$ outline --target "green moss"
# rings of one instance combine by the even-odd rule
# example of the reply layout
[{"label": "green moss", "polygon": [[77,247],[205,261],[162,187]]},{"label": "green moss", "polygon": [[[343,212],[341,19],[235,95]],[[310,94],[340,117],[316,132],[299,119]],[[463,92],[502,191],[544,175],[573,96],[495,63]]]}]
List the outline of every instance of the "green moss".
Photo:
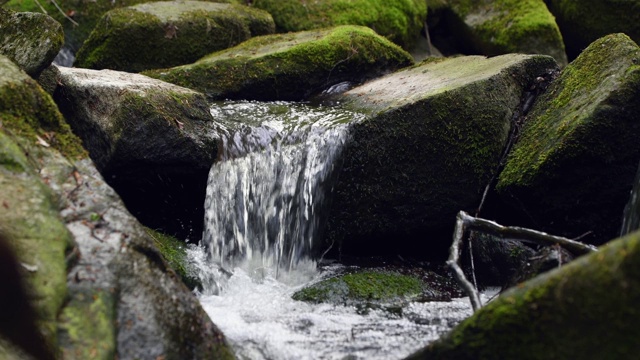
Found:
[{"label": "green moss", "polygon": [[35,77],[52,62],[62,46],[64,34],[60,24],[48,16],[34,13],[16,13],[0,8],[0,21],[3,25],[0,29],[0,52],[11,59],[30,75]]},{"label": "green moss", "polygon": [[180,241],[174,237],[156,231],[146,227],[145,230],[149,236],[153,239],[155,244],[164,258],[170,266],[178,275],[187,286],[191,289],[201,286],[200,280],[189,272],[187,261],[187,256],[185,243]]},{"label": "green moss", "polygon": [[553,16],[542,1],[534,0],[502,0],[487,2],[479,2],[471,0],[454,0],[450,3],[460,21],[465,23],[470,29],[472,41],[476,50],[486,55],[494,55],[510,53],[546,54],[554,57],[559,64],[565,65],[567,61],[561,34],[556,24]]},{"label": "green moss", "polygon": [[33,80],[20,72],[17,67],[4,57],[0,56],[0,66],[4,71],[0,80],[0,120],[4,129],[9,131],[15,136],[20,136],[34,143],[45,142],[71,159],[76,159],[86,156],[86,152],[82,147],[81,142],[71,131],[68,125],[64,120],[50,96]]},{"label": "green moss", "polygon": [[149,4],[141,4],[130,7],[113,10],[105,14],[78,53],[75,65],[81,67],[99,69],[107,68],[115,70],[137,72],[150,69],[163,68],[191,63],[205,55],[236,45],[252,36],[274,33],[274,25],[269,13],[239,5],[188,1],[186,2],[164,2]]},{"label": "green moss", "polygon": [[589,256],[585,256],[559,269],[537,277],[503,294],[463,322],[448,335],[408,359],[495,359],[498,353],[500,358],[519,359],[625,359],[638,351],[637,338],[640,334],[636,324],[640,317],[636,303],[639,296],[640,274],[637,264],[640,259],[640,234],[636,233],[612,243]]},{"label": "green moss", "polygon": [[209,55],[194,64],[163,70],[148,71],[144,74],[203,92],[215,99],[298,100],[303,99],[333,84],[343,81],[361,81],[365,78],[411,64],[412,60],[410,55],[365,27],[345,26],[328,29],[253,38],[236,47]]},{"label": "green moss", "polygon": [[[507,198],[515,197],[546,231],[558,232],[569,237],[577,236],[593,230],[598,243],[606,241],[616,234],[620,220],[620,212],[626,202],[640,156],[640,150],[635,146],[640,129],[636,114],[639,110],[636,99],[640,94],[640,48],[625,35],[617,34],[600,39],[584,51],[581,56],[568,66],[537,102],[529,115],[518,142],[509,156],[507,163],[499,178],[497,189]],[[558,217],[564,218],[562,226],[547,228]]]},{"label": "green moss", "polygon": [[617,0],[609,0],[605,1],[595,0],[583,0],[578,2],[569,0],[550,0],[545,2],[550,10],[555,16],[564,37],[570,59],[576,58],[590,43],[608,34],[621,32],[627,35],[636,42],[640,42],[640,5],[639,1]]},{"label": "green moss", "polygon": [[[105,13],[114,9],[152,1],[145,0],[92,1],[80,0],[57,0],[56,2],[63,11],[58,10],[52,1],[26,0],[10,0],[4,7],[17,11],[23,11],[42,12],[41,5],[46,12],[56,20],[63,25],[65,36],[65,46],[70,47],[74,52],[81,47],[84,42]],[[240,4],[246,3],[242,0],[207,0],[213,2]],[[74,22],[71,22],[61,13],[70,14]]]},{"label": "green moss", "polygon": [[96,290],[87,292],[76,292],[64,308],[59,318],[60,343],[64,359],[113,359],[116,353],[116,307],[115,294],[107,290]]},{"label": "green moss", "polygon": [[356,25],[367,26],[375,30],[379,34],[388,38],[392,41],[406,49],[411,48],[415,42],[426,18],[426,2],[422,0],[377,0],[373,1],[361,0],[333,0],[309,2],[298,0],[256,0],[252,4],[271,13],[280,32],[289,32],[323,28],[338,25]]},{"label": "green moss", "polygon": [[328,279],[296,292],[292,297],[295,300],[317,303],[324,302],[378,301],[387,302],[400,298],[415,297],[421,294],[423,286],[422,282],[418,279],[411,276],[390,272],[368,270],[344,275],[334,278]]},{"label": "green moss", "polygon": [[3,211],[0,211],[0,226],[7,237],[21,262],[30,269],[25,275],[29,287],[33,292],[33,302],[41,329],[47,341],[52,344],[56,344],[56,319],[59,311],[65,300],[67,292],[65,257],[72,247],[72,238],[59,216],[56,198],[51,191],[40,179],[25,155],[23,148],[18,146],[5,132],[0,130],[0,201]]}]

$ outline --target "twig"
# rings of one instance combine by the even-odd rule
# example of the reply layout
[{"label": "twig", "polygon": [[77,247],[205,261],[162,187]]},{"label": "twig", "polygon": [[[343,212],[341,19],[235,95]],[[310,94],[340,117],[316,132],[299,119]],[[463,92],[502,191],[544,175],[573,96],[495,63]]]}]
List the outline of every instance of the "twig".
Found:
[{"label": "twig", "polygon": [[468,295],[474,312],[483,306],[482,305],[479,293],[472,283],[468,281],[459,265],[460,249],[465,230],[464,218],[460,215],[465,212],[460,212],[457,217],[453,241],[450,250],[449,259],[447,260],[447,264],[453,271],[458,282]]},{"label": "twig", "polygon": [[566,238],[552,235],[542,232],[525,228],[517,227],[506,227],[485,219],[469,216],[465,211],[460,211],[457,216],[453,239],[447,264],[453,271],[456,279],[469,296],[474,312],[482,306],[479,293],[477,289],[472,283],[468,281],[459,264],[460,253],[460,249],[464,236],[467,231],[473,230],[491,234],[504,238],[513,238],[523,241],[527,241],[545,245],[559,245],[577,255],[590,253],[598,250],[597,247]]},{"label": "twig", "polygon": [[70,21],[73,25],[78,26],[79,26],[79,24],[66,14],[60,7],[56,1],[57,0],[49,0],[65,18]]}]

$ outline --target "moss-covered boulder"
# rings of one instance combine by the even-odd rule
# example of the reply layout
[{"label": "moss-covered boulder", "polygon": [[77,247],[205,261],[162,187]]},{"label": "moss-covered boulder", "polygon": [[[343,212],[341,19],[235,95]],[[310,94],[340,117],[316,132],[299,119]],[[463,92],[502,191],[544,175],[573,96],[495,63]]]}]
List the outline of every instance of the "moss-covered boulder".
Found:
[{"label": "moss-covered boulder", "polygon": [[584,0],[580,1],[562,0],[545,0],[546,4],[555,17],[563,36],[569,59],[574,59],[592,42],[603,36],[613,33],[624,33],[636,42],[640,42],[640,0]]},{"label": "moss-covered boulder", "polygon": [[[0,130],[0,203],[3,209],[0,213],[0,230],[9,240],[11,246],[26,270],[24,274],[33,300],[32,304],[36,311],[38,322],[45,340],[52,349],[57,347],[57,317],[67,298],[67,265],[65,258],[70,252],[73,246],[73,238],[60,219],[57,204],[58,199],[40,178],[32,166],[31,161],[24,153],[20,145],[13,140],[11,135],[4,130]],[[4,116],[0,111],[0,122]],[[13,309],[3,309],[4,313]],[[32,341],[43,341],[38,338]],[[22,324],[13,324],[17,327]]]},{"label": "moss-covered boulder", "polygon": [[302,0],[254,0],[253,6],[268,11],[273,17],[279,32],[294,32],[329,27],[339,25],[358,25],[370,27],[378,33],[406,49],[410,49],[415,43],[423,27],[427,10],[425,0],[356,0],[352,1],[334,0],[326,0],[309,2]]},{"label": "moss-covered boulder", "polygon": [[98,23],[89,37],[77,54],[74,66],[95,69],[108,69],[132,72],[139,72],[144,70],[170,67],[192,63],[210,53],[231,47],[253,36],[271,34],[276,30],[273,20],[267,12],[241,5],[195,1],[164,1],[162,2],[144,3],[107,12]]},{"label": "moss-covered boulder", "polygon": [[[194,296],[169,267],[144,229],[126,209],[115,192],[105,182],[79,145],[81,141],[71,133],[51,99],[35,82],[4,56],[0,56],[0,186],[0,230],[7,237],[23,264],[43,333],[48,343],[66,359],[126,359],[155,358],[232,359],[233,355],[220,332],[210,320]],[[8,353],[0,348],[0,356]]]},{"label": "moss-covered boulder", "polygon": [[562,36],[553,16],[549,11],[542,0],[497,0],[487,1],[465,0],[449,0],[450,11],[445,18],[447,23],[448,31],[452,33],[458,46],[466,53],[477,53],[489,56],[508,53],[521,53],[550,55],[562,66],[568,64]]},{"label": "moss-covered boulder", "polygon": [[624,34],[613,34],[596,41],[568,66],[532,108],[521,134],[499,178],[497,189],[505,199],[526,212],[539,229],[572,238],[590,232],[585,239],[596,244],[605,242],[619,234],[623,212],[640,159],[640,148],[636,145],[640,134],[640,102],[640,48]]},{"label": "moss-covered boulder", "polygon": [[635,357],[640,350],[637,339],[640,333],[637,323],[640,319],[640,310],[637,305],[640,300],[640,233],[637,232],[610,243],[596,252],[578,259],[563,267],[537,277],[502,294],[455,328],[446,336],[406,359],[432,359],[590,359],[626,359]]},{"label": "moss-covered boulder", "polygon": [[[55,1],[21,0],[9,0],[3,7],[17,11],[42,13],[43,9],[52,17],[63,25],[65,38],[65,48],[68,48],[72,54],[75,54],[89,36],[92,31],[102,16],[107,12],[114,9],[133,5],[150,1],[146,0],[92,1],[80,0],[59,0]],[[242,4],[247,2],[240,0],[208,0],[212,2]],[[55,6],[58,5],[60,9]]]},{"label": "moss-covered boulder", "polygon": [[253,38],[237,46],[205,57],[193,64],[162,70],[149,71],[144,73],[156,78],[200,91],[215,99],[288,100],[302,100],[335,84],[346,81],[357,83],[390,71],[412,64],[411,56],[396,45],[383,38],[370,29],[357,26],[341,26],[333,28],[278,35],[273,35]]},{"label": "moss-covered boulder", "polygon": [[[341,243],[343,252],[363,254],[374,252],[389,255],[388,239],[394,239],[393,252],[420,252],[425,256],[433,256],[436,248],[448,246],[457,211],[475,209],[479,204],[482,192],[493,175],[508,137],[511,121],[532,81],[557,66],[552,57],[512,54],[488,58],[478,56],[460,57],[427,62],[372,81],[345,93],[338,98],[348,108],[368,113],[368,118],[352,127],[349,141],[344,153],[344,164],[334,191],[334,200],[328,223],[328,239]],[[435,229],[443,229],[447,235],[442,238],[436,237]]]},{"label": "moss-covered boulder", "polygon": [[7,56],[31,76],[36,76],[45,68],[50,65],[62,46],[64,38],[62,27],[57,21],[47,15],[34,13],[18,13],[0,8],[0,54]]},{"label": "moss-covered boulder", "polygon": [[403,275],[399,273],[386,271],[365,270],[327,279],[298,291],[291,296],[294,300],[316,303],[328,302],[342,304],[351,304],[357,302],[375,301],[380,302],[392,302],[402,299],[416,298],[420,296],[424,285],[420,279],[407,275]]},{"label": "moss-covered boulder", "polygon": [[[202,205],[205,194],[207,173],[217,156],[219,142],[216,128],[205,97],[200,93],[141,75],[107,70],[98,71],[86,69],[53,67],[44,74],[50,80],[55,99],[70,125],[82,140],[99,170],[107,180],[118,192],[134,215],[146,225],[183,239],[191,235],[190,229],[197,233],[204,215]],[[196,222],[194,213],[201,214]]]}]

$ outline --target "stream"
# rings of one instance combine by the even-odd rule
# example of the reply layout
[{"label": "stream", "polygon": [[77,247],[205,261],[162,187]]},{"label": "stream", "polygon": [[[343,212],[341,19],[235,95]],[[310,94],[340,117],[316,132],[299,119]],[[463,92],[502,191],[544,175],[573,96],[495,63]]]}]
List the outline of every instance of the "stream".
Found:
[{"label": "stream", "polygon": [[[225,117],[222,159],[211,168],[205,203],[205,229],[201,246],[192,246],[188,252],[192,268],[202,280],[204,287],[198,295],[202,305],[213,321],[224,333],[239,359],[402,359],[434,340],[472,313],[468,299],[456,299],[446,302],[404,302],[400,311],[388,311],[381,308],[373,308],[363,312],[359,307],[336,304],[312,304],[293,300],[290,295],[306,286],[342,273],[344,265],[316,259],[324,250],[318,240],[326,213],[331,203],[331,190],[339,167],[342,150],[349,136],[349,125],[364,119],[363,115],[334,108],[285,103],[228,102],[212,106],[211,112],[218,118]],[[494,290],[482,295],[484,302],[498,290]]]}]

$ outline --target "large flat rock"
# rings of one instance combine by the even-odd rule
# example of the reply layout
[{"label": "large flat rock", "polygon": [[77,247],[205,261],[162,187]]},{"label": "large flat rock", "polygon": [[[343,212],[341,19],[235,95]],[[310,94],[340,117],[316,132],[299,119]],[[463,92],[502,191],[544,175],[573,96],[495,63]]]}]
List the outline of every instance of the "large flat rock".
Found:
[{"label": "large flat rock", "polygon": [[[555,61],[548,56],[505,55],[491,58],[479,56],[461,57],[423,63],[378,79],[351,90],[339,98],[347,108],[367,113],[368,119],[354,125],[344,157],[344,165],[335,189],[335,197],[328,228],[328,239],[341,242],[343,251],[365,254],[369,252],[388,254],[388,241],[393,240],[393,251],[404,252],[420,249],[428,257],[428,250],[447,245],[450,241],[455,215],[460,210],[472,210],[478,207],[484,189],[494,174],[509,133],[512,120],[519,110],[521,102],[533,79],[556,67]],[[434,230],[444,230],[447,237],[439,238]]]}]

